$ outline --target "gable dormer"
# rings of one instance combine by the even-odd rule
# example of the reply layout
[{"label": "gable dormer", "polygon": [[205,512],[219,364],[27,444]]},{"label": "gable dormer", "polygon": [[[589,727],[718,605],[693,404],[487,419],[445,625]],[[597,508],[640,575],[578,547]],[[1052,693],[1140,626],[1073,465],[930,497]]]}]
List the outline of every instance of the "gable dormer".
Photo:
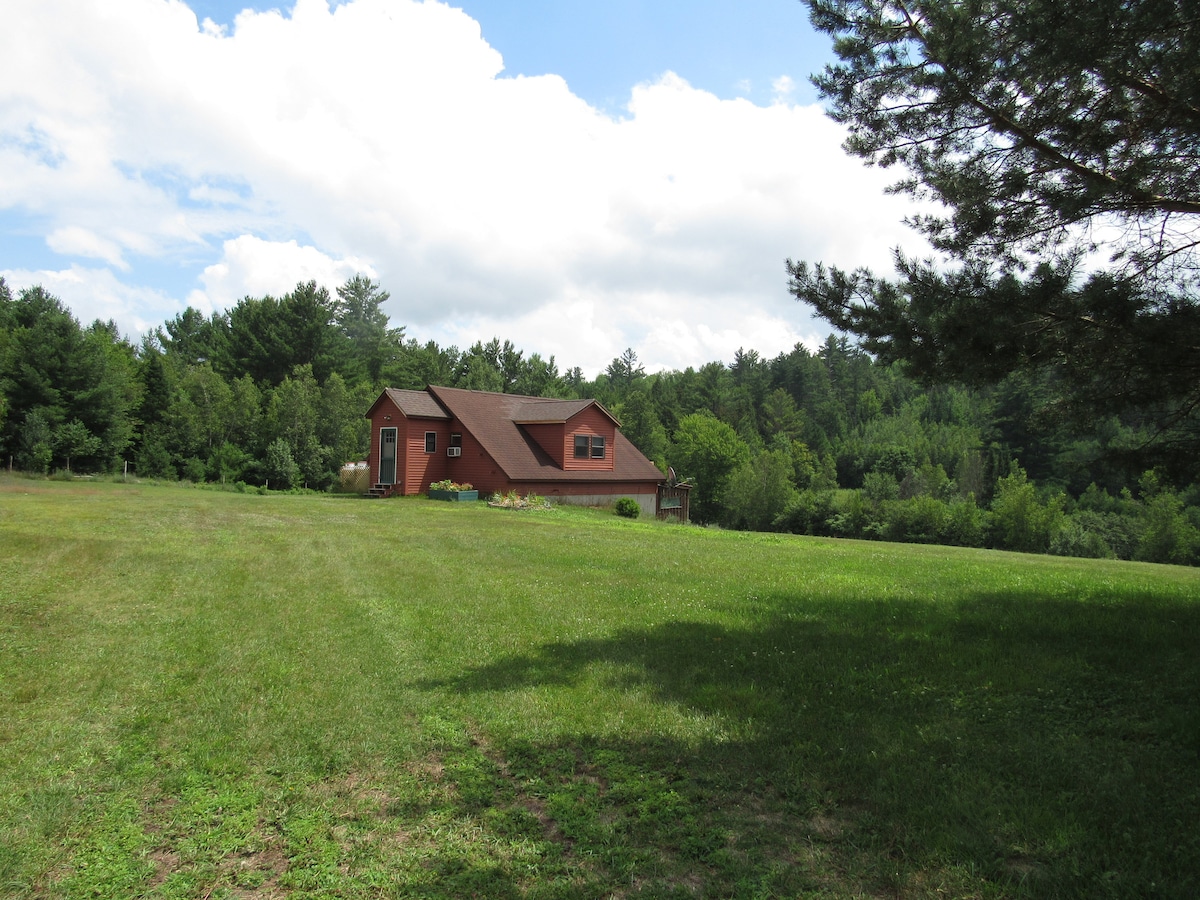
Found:
[{"label": "gable dormer", "polygon": [[514,420],[564,471],[614,471],[616,434],[619,423],[602,405],[592,400],[575,401],[530,401],[515,411]]}]

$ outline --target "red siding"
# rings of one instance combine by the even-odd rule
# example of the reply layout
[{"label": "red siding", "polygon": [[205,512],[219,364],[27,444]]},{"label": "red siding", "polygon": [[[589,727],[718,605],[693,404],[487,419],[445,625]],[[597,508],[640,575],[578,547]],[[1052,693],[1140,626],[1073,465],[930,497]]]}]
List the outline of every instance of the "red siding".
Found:
[{"label": "red siding", "polygon": [[[564,470],[612,471],[614,467],[615,424],[594,405],[582,411],[567,421],[563,429],[562,447],[563,447]],[[574,441],[577,434],[605,437],[605,459],[577,459],[574,455]]]},{"label": "red siding", "polygon": [[447,459],[446,476],[459,483],[469,483],[483,495],[508,490],[508,482],[499,467],[474,436],[463,429],[460,423],[455,422],[447,430],[462,433],[462,452],[460,457]]},{"label": "red siding", "polygon": [[385,397],[374,410],[371,419],[370,447],[367,460],[371,484],[379,482],[380,442],[380,429],[386,427],[398,427],[398,437],[397,481],[402,473],[400,454],[403,447],[403,436],[405,429],[405,417],[390,399]]},{"label": "red siding", "polygon": [[[417,418],[407,419],[407,435],[401,435],[404,458],[404,477],[402,494],[416,494],[425,491],[430,483],[448,477],[446,473],[448,458],[445,451],[449,444],[450,425],[446,422]],[[436,450],[432,453],[426,453],[425,437],[427,432],[433,432],[436,436]]]},{"label": "red siding", "polygon": [[[396,493],[414,495],[427,491],[431,482],[448,478],[459,483],[469,483],[483,494],[509,490],[511,486],[499,468],[474,437],[463,429],[460,423],[401,417],[394,416],[391,422],[372,423],[374,430],[372,456],[368,461],[373,482],[378,479],[378,427],[399,425]],[[450,446],[450,433],[462,434],[461,453],[460,457],[449,457],[446,452]],[[425,431],[433,431],[437,436],[437,451],[429,455],[425,451]]]},{"label": "red siding", "polygon": [[[445,421],[406,417],[389,398],[384,397],[371,416],[371,442],[367,460],[372,485],[380,479],[380,432],[382,428],[394,427],[398,430],[395,492],[402,494],[417,494],[426,490],[430,482],[456,476],[447,471],[447,462],[455,462],[445,456],[451,430],[451,425]],[[437,452],[430,454],[425,453],[425,431],[434,431],[437,435]]]},{"label": "red siding", "polygon": [[523,428],[555,462],[561,468],[565,468],[566,454],[572,452],[573,448],[566,448],[564,438],[564,425],[556,423],[550,424],[530,424],[522,426]]}]

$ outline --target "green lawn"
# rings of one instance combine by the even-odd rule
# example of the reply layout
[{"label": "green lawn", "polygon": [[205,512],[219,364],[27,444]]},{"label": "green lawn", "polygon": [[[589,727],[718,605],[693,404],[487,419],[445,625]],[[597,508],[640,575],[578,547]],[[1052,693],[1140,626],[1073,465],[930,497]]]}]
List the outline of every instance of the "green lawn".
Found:
[{"label": "green lawn", "polygon": [[426,501],[226,493],[177,487],[0,479],[0,897],[59,897],[1197,897],[1200,880],[1200,570],[953,549],[709,531],[568,509],[525,513]]}]

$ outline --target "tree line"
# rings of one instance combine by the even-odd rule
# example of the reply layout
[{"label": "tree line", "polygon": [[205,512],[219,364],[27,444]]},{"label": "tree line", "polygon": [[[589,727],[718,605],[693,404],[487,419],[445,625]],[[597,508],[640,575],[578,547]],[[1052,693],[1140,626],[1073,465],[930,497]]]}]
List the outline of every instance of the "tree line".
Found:
[{"label": "tree line", "polygon": [[624,432],[654,463],[693,483],[693,519],[732,528],[998,547],[1045,552],[1197,562],[1200,509],[1196,465],[1157,457],[1146,436],[1153,425],[1134,414],[1099,416],[1086,428],[1058,408],[1049,374],[1015,373],[988,387],[917,383],[896,363],[883,363],[844,336],[831,336],[814,352],[800,345],[769,360],[743,348],[729,361],[648,375],[631,347],[592,380],[497,338],[462,350],[407,338],[382,309],[389,295],[376,283],[358,275],[332,293],[310,281],[281,297],[245,298],[227,311],[206,316],[191,307],[132,343],[110,321],[81,326],[61,301],[38,286],[12,293],[0,279],[0,449],[13,466],[28,472],[132,472],[140,477],[321,490],[336,488],[342,464],[365,458],[370,438],[364,412],[383,387],[421,389],[430,384],[539,396],[598,399],[616,415]]}]

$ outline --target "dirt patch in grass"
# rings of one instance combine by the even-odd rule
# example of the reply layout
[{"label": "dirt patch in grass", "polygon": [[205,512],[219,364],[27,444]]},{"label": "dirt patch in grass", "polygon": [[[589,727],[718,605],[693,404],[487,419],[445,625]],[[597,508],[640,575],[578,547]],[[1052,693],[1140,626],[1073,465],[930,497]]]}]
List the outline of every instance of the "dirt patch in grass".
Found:
[{"label": "dirt patch in grass", "polygon": [[159,886],[180,868],[180,856],[173,851],[163,848],[156,848],[150,852],[149,859],[154,866],[154,873],[149,882],[151,887]]},{"label": "dirt patch in grass", "polygon": [[234,884],[233,895],[239,897],[273,898],[286,896],[286,892],[279,885],[280,878],[288,871],[289,861],[281,846],[275,841],[258,851],[225,858],[219,868],[221,881]]}]

